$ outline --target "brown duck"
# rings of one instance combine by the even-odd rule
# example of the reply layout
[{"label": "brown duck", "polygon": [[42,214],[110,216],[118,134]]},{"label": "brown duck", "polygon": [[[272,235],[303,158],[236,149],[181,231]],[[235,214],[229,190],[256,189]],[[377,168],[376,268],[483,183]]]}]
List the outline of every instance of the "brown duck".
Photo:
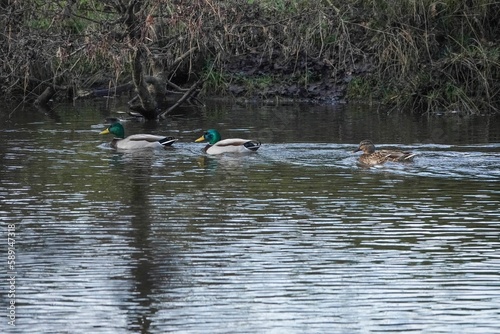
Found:
[{"label": "brown duck", "polygon": [[376,151],[373,143],[369,140],[362,140],[359,146],[353,153],[360,151],[363,151],[363,153],[359,158],[359,163],[366,165],[379,165],[389,161],[392,162],[411,162],[415,154],[406,151],[396,150],[384,150]]}]

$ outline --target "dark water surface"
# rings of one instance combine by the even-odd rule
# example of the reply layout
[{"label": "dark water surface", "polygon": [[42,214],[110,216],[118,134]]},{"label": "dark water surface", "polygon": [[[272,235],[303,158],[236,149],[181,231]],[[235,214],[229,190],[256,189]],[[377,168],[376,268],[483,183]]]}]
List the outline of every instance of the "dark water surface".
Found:
[{"label": "dark water surface", "polygon": [[[384,113],[368,106],[309,107],[237,106],[211,103],[202,111],[189,110],[160,123],[125,122],[127,133],[166,133],[181,138],[172,150],[129,153],[114,152],[105,145],[111,138],[97,134],[106,126],[105,118],[124,108],[119,106],[90,105],[82,107],[59,107],[53,115],[30,110],[0,110],[0,190],[2,282],[15,274],[15,298],[8,297],[9,284],[3,284],[0,332],[41,333],[372,333],[403,332],[426,333],[500,333],[500,123],[498,118],[453,116],[428,118]],[[206,157],[200,151],[203,144],[192,143],[206,128],[218,128],[224,137],[246,137],[259,139],[264,143],[258,155]],[[366,169],[358,167],[352,150],[366,137],[383,147],[399,146],[418,153],[415,164]],[[15,300],[15,328],[8,325],[8,305]],[[15,248],[7,244],[8,226],[15,230]],[[15,249],[15,266],[8,268],[8,249]]]}]

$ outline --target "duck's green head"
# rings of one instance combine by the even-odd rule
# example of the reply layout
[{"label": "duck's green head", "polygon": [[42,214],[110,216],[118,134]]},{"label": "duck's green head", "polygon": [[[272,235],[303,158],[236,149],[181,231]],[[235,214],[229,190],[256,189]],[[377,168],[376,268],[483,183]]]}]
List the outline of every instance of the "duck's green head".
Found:
[{"label": "duck's green head", "polygon": [[216,143],[221,140],[221,136],[219,132],[217,130],[213,129],[209,129],[199,138],[194,141],[196,142],[200,142],[207,141],[210,145],[214,145]]},{"label": "duck's green head", "polygon": [[99,133],[102,134],[108,134],[110,133],[114,135],[118,138],[124,138],[125,136],[125,134],[123,126],[119,123],[114,123],[106,129]]}]

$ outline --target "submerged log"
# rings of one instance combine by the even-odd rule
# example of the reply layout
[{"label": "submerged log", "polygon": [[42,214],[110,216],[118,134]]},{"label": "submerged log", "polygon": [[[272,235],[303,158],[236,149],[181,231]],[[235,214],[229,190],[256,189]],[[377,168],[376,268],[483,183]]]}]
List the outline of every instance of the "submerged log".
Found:
[{"label": "submerged log", "polygon": [[39,95],[36,99],[34,103],[37,106],[46,106],[49,104],[48,103],[57,92],[53,85],[49,85],[51,86],[47,86],[43,93]]},{"label": "submerged log", "polygon": [[115,96],[127,92],[134,90],[134,86],[132,82],[116,86],[109,88],[101,89],[97,89],[90,91],[90,96],[94,97]]}]

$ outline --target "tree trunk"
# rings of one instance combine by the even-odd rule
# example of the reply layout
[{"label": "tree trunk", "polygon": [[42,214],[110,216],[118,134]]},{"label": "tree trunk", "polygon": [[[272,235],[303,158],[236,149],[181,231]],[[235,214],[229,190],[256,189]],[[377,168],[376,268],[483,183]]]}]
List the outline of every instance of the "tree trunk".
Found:
[{"label": "tree trunk", "polygon": [[133,62],[133,79],[135,87],[136,87],[141,104],[137,111],[139,111],[145,118],[149,120],[153,120],[157,119],[157,106],[156,102],[154,98],[148,90],[147,83],[144,77],[142,63],[143,59],[144,47],[140,44],[135,52]]}]

